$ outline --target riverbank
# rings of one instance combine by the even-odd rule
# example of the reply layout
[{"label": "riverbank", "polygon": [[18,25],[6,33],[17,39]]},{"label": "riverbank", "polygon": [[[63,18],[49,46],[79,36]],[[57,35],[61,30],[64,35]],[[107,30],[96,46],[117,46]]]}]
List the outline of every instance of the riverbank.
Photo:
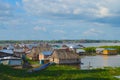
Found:
[{"label": "riverbank", "polygon": [[74,68],[76,67],[57,65],[53,65],[44,70],[38,72],[32,73],[27,73],[27,70],[25,69],[14,69],[8,66],[0,65],[0,80],[72,80],[70,79],[79,80],[119,80],[113,76],[117,76],[120,75],[120,68],[109,68],[101,69],[85,70],[81,70]]}]

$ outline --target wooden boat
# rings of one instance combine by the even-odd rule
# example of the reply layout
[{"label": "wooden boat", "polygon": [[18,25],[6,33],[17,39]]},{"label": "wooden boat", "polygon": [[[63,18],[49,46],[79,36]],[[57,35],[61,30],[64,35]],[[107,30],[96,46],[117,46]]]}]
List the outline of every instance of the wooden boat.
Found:
[{"label": "wooden boat", "polygon": [[30,70],[28,70],[29,73],[34,72],[36,72],[47,68],[48,66],[52,64],[53,63],[47,63],[37,68],[34,68]]}]

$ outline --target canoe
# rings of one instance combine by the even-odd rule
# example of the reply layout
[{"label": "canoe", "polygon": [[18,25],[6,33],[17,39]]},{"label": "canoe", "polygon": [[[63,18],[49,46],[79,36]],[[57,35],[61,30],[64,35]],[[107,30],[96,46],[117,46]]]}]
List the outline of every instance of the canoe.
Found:
[{"label": "canoe", "polygon": [[29,72],[35,72],[45,69],[50,65],[53,63],[47,63],[37,68],[34,68],[30,70],[27,71]]}]

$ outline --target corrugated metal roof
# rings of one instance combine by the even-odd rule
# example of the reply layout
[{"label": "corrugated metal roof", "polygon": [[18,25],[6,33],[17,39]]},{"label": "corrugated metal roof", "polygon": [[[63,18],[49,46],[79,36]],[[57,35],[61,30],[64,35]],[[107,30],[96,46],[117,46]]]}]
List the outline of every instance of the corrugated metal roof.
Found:
[{"label": "corrugated metal roof", "polygon": [[12,51],[14,50],[10,50],[5,49],[1,50],[0,51],[1,52],[11,54],[15,53]]},{"label": "corrugated metal roof", "polygon": [[24,49],[14,49],[14,52],[24,52]]},{"label": "corrugated metal roof", "polygon": [[22,59],[20,58],[9,56],[7,57],[0,58],[0,60],[9,59]]},{"label": "corrugated metal roof", "polygon": [[115,50],[117,49],[111,48],[105,48],[105,50]]},{"label": "corrugated metal roof", "polygon": [[43,51],[42,54],[47,55],[51,55],[52,53],[52,51]]},{"label": "corrugated metal roof", "polygon": [[86,51],[82,49],[77,49],[76,53],[77,51],[77,53],[84,52]]}]

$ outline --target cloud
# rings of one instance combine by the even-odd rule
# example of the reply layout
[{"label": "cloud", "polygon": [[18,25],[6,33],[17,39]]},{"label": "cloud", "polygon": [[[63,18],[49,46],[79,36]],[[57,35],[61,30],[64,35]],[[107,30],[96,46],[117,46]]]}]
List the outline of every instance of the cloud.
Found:
[{"label": "cloud", "polygon": [[88,30],[83,33],[84,36],[98,36],[99,34],[103,34],[103,32],[99,30],[97,30],[93,28],[92,28]]},{"label": "cloud", "polygon": [[46,27],[41,27],[37,26],[33,28],[34,30],[38,31],[42,31],[46,32],[46,30],[47,32]]},{"label": "cloud", "polygon": [[13,10],[12,6],[7,3],[5,3],[1,1],[0,2],[0,20],[4,19],[2,18],[10,17],[14,14],[12,12]]},{"label": "cloud", "polygon": [[[112,1],[106,0],[89,0],[91,1],[86,0],[82,1],[84,0],[49,0],[51,1],[45,0],[23,0],[23,2],[25,10],[29,11],[27,12],[32,12],[34,14],[38,14],[38,15],[42,13],[46,13],[61,14],[82,14],[80,13],[84,14],[89,15],[87,14],[93,15],[91,14],[95,15],[99,15],[98,14],[105,16],[108,14],[109,14],[109,10],[108,12],[109,8],[111,11],[111,7],[114,8],[115,5],[112,4],[117,4],[115,3],[120,2],[119,0],[110,0]],[[113,10],[110,12],[112,14],[114,10]],[[110,4],[105,4],[108,3]]]},{"label": "cloud", "polygon": [[65,34],[65,31],[63,30],[55,30],[52,32],[59,33]]},{"label": "cloud", "polygon": [[[49,17],[50,19],[54,18],[58,19],[59,18],[66,19],[83,20],[90,22],[101,22],[100,23],[102,22],[98,20],[99,19],[103,18],[102,19],[107,17],[108,18],[114,17],[117,16],[119,17],[120,16],[119,12],[120,12],[119,6],[120,0],[49,0],[51,1],[47,0],[23,0],[22,3],[23,1],[23,6],[26,11],[30,14],[33,15],[40,16],[40,15]],[[108,20],[108,24],[110,23]],[[116,18],[112,18],[115,19],[116,21]],[[115,23],[113,22],[112,22],[113,24]],[[95,20],[97,19],[97,21]]]}]

